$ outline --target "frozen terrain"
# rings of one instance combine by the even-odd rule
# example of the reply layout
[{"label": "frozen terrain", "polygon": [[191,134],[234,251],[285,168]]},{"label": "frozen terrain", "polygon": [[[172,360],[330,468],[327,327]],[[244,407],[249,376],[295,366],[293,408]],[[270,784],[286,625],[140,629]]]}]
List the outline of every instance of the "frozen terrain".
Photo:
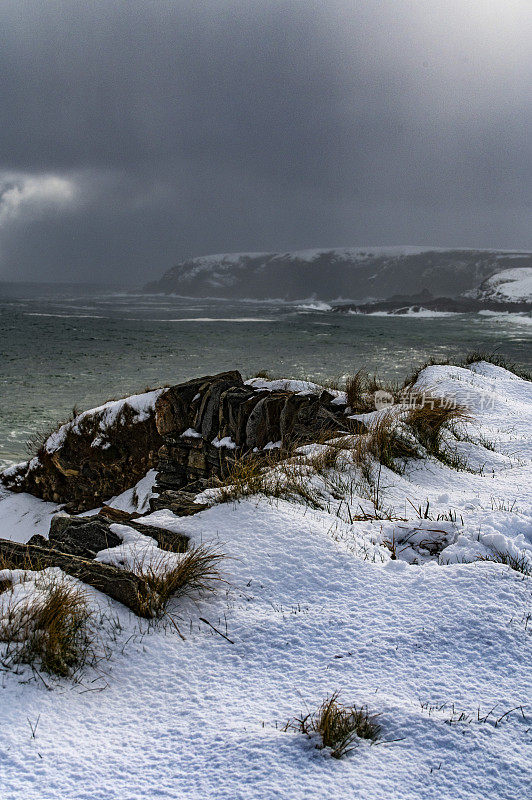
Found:
[{"label": "frozen terrain", "polygon": [[525,252],[402,246],[313,249],[279,253],[241,253],[208,255],[182,261],[145,287],[145,291],[194,297],[242,298],[300,300],[314,296],[319,302],[344,298],[358,303],[374,299],[385,299],[397,294],[415,294],[425,287],[435,296],[441,295],[455,297],[468,290],[476,289],[482,281],[506,268],[531,268],[532,253]]},{"label": "frozen terrain", "polygon": [[[432,366],[422,371],[416,387],[466,404],[471,416],[445,444],[468,468],[457,470],[431,457],[410,461],[402,475],[374,465],[380,495],[367,491],[347,445],[337,466],[322,474],[308,470],[308,483],[321,499],[316,509],[300,501],[256,496],[233,503],[216,503],[217,489],[207,493],[214,506],[189,518],[176,518],[168,511],[154,512],[143,521],[181,531],[228,554],[222,566],[226,583],[217,596],[177,605],[174,610],[184,641],[171,625],[150,626],[94,591],[90,601],[108,617],[100,633],[111,654],[77,684],[2,670],[2,735],[0,739],[0,787],[8,800],[144,800],[148,798],[234,800],[487,800],[521,800],[530,788],[530,740],[532,728],[531,583],[524,573],[479,557],[511,556],[528,569],[532,564],[532,384],[501,368],[481,361],[467,368]],[[335,761],[302,734],[283,730],[288,720],[312,710],[337,689],[345,703],[363,705],[380,716],[382,739],[373,745],[364,740],[345,760]],[[26,541],[33,533],[45,533],[55,507],[25,494],[0,497],[0,537]],[[105,562],[140,553],[144,559],[157,559],[155,541],[121,528],[123,545],[98,555]],[[146,479],[135,494],[130,490],[111,504],[132,511],[134,497],[144,510],[151,480]],[[17,574],[16,596],[35,591],[32,576]],[[259,388],[276,388],[279,382],[257,381]],[[404,409],[396,405],[391,409],[399,421]],[[321,448],[313,445],[303,451],[310,457]],[[314,391],[308,381],[297,390]],[[10,593],[0,594],[4,610]]]},{"label": "frozen terrain", "polygon": [[503,302],[532,302],[532,267],[520,267],[522,268],[507,269],[492,276],[482,283],[478,290],[471,294],[480,299],[491,299]]}]

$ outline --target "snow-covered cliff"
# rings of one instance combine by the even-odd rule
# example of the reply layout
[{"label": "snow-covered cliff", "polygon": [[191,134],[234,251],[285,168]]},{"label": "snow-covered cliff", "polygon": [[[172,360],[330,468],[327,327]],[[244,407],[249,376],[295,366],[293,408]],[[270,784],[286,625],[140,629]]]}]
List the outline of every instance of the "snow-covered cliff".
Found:
[{"label": "snow-covered cliff", "polygon": [[442,249],[426,247],[366,247],[305,250],[281,253],[243,253],[210,255],[182,261],[172,268],[159,280],[147,284],[145,291],[157,293],[170,293],[193,297],[278,298],[293,300],[314,297],[321,300],[348,299],[360,302],[370,299],[384,299],[396,294],[413,294],[425,288],[435,296],[442,295],[455,297],[474,289],[492,275],[511,269],[532,269],[532,252],[519,252],[464,249]]},{"label": "snow-covered cliff", "polygon": [[518,267],[520,268],[507,269],[497,273],[486,279],[476,291],[470,294],[479,299],[488,299],[503,302],[532,302],[532,267]]}]

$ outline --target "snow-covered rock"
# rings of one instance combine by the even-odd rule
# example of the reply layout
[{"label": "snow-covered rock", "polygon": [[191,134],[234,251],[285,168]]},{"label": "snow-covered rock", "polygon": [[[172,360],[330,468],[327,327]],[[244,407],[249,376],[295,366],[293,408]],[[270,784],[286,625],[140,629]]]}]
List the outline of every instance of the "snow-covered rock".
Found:
[{"label": "snow-covered rock", "polygon": [[165,390],[157,389],[106,403],[78,414],[50,434],[44,441],[33,458],[0,472],[0,482],[15,491],[27,492],[54,503],[71,503],[75,510],[85,510],[99,505],[105,497],[123,492],[143,476],[155,463],[155,459],[162,442],[155,425],[155,403]]},{"label": "snow-covered rock", "polygon": [[497,273],[486,279],[476,291],[470,294],[478,299],[517,303],[522,302],[532,303],[532,266],[507,269]]}]

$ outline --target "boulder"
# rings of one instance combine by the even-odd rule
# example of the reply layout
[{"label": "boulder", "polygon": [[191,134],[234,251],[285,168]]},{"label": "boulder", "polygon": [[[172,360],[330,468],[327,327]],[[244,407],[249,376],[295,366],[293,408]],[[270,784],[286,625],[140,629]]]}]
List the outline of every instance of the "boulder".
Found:
[{"label": "boulder", "polygon": [[193,427],[209,442],[218,434],[220,428],[219,417],[220,402],[222,394],[232,387],[239,386],[243,386],[243,381],[239,372],[223,374],[215,377],[203,392],[198,410],[195,418]]},{"label": "boulder", "polygon": [[226,388],[230,386],[243,386],[243,380],[241,374],[237,371],[231,371],[211,376],[206,376],[173,386],[159,398],[156,404],[156,410],[157,430],[161,436],[169,437],[176,437],[189,428],[194,427],[195,418],[206,390],[213,384],[224,384]]},{"label": "boulder", "polygon": [[246,425],[246,439],[245,444],[247,449],[264,448],[267,443],[281,440],[280,420],[282,411],[288,398],[286,392],[278,393],[269,392],[256,403],[250,413]]},{"label": "boulder", "polygon": [[208,504],[200,503],[196,503],[195,498],[198,492],[188,492],[184,490],[176,490],[166,489],[150,500],[150,506],[153,511],[161,509],[168,509],[178,516],[190,516],[208,508]]},{"label": "boulder", "polygon": [[50,548],[83,558],[93,559],[100,551],[121,545],[121,539],[110,530],[110,526],[108,522],[96,516],[92,517],[75,517],[63,515],[55,515],[51,520],[48,542]]},{"label": "boulder", "polygon": [[159,450],[163,442],[155,423],[155,405],[157,399],[165,390],[156,390],[116,401],[112,401],[98,408],[81,413],[52,433],[39,448],[35,457],[15,470],[8,470],[0,477],[9,490],[25,492],[58,504],[66,504],[69,511],[78,512],[99,506],[108,498],[121,493],[136,483],[156,464]]},{"label": "boulder", "polygon": [[246,386],[237,386],[228,389],[221,394],[220,398],[218,414],[219,438],[229,437],[239,446],[245,442],[245,427],[247,416],[245,409],[247,402],[252,407],[258,400],[257,394],[253,388]]}]

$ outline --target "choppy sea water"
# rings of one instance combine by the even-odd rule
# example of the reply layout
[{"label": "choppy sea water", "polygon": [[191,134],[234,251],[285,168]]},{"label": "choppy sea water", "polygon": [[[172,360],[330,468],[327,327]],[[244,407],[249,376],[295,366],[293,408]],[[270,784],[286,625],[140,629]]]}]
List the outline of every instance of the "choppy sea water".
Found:
[{"label": "choppy sea water", "polygon": [[95,291],[76,287],[0,285],[0,467],[26,458],[28,440],[37,432],[48,429],[67,417],[75,404],[80,410],[150,387],[173,384],[196,376],[237,368],[247,377],[265,369],[279,377],[340,378],[362,367],[389,378],[402,379],[411,369],[428,358],[456,357],[472,349],[499,352],[521,366],[532,369],[532,321],[530,317],[467,314],[437,317],[341,315],[299,303],[203,300]]}]

